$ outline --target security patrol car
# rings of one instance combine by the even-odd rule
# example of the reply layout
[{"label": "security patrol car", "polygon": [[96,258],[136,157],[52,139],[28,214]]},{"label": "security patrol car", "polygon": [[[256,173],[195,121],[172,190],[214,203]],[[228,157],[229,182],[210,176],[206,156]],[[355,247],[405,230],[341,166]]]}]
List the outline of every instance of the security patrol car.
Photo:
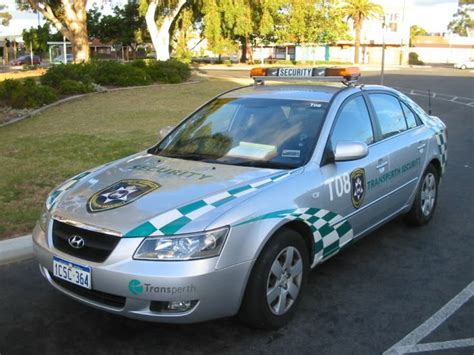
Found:
[{"label": "security patrol car", "polygon": [[[432,218],[437,202],[439,182],[445,170],[447,158],[447,130],[441,120],[426,113],[412,100],[398,91],[382,86],[357,85],[358,67],[341,68],[256,68],[251,71],[256,84],[225,92],[202,106],[174,128],[168,130],[158,144],[147,150],[79,174],[55,189],[48,197],[40,220],[34,231],[34,247],[42,274],[50,284],[63,293],[88,305],[113,313],[143,320],[186,323],[236,315],[252,326],[270,329],[281,327],[290,319],[303,295],[309,271],[361,237],[402,213],[411,224],[424,225]],[[306,86],[300,82],[263,85],[267,80],[314,80]],[[338,86],[328,81],[343,81]]]}]

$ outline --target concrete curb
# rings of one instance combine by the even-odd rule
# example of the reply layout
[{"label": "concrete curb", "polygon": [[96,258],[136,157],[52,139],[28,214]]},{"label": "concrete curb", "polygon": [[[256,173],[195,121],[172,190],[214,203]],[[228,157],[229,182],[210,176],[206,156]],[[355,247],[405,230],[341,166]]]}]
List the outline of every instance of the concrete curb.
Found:
[{"label": "concrete curb", "polygon": [[0,241],[0,265],[2,265],[21,260],[29,258],[33,256],[33,247],[32,234],[24,236]]}]

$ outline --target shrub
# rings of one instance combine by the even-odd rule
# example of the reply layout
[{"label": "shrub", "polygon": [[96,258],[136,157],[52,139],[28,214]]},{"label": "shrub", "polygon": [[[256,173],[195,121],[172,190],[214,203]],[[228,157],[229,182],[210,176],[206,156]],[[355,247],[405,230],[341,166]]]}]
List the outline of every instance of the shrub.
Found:
[{"label": "shrub", "polygon": [[165,83],[180,83],[190,78],[191,72],[188,65],[175,60],[164,61],[148,60],[136,60],[126,64],[115,61],[95,61],[85,64],[62,64],[51,67],[41,78],[41,83],[55,89],[57,93],[65,95],[77,94],[94,91],[92,84],[98,84],[104,86],[137,86],[146,85],[157,81]]},{"label": "shrub", "polygon": [[128,65],[139,68],[146,69],[147,65],[147,62],[145,60],[139,59],[137,60],[135,60],[129,63]]},{"label": "shrub", "polygon": [[414,65],[424,65],[424,62],[420,60],[418,54],[415,52],[410,52],[409,54],[409,58],[408,60],[409,64]]},{"label": "shrub", "polygon": [[61,81],[58,90],[59,93],[63,95],[73,95],[82,94],[95,91],[95,90],[92,84],[86,84],[80,81],[76,81],[68,79],[64,79],[66,80]]},{"label": "shrub", "polygon": [[31,78],[28,78],[22,81],[18,80],[6,80],[0,83],[0,100],[3,105],[12,107],[13,108],[36,108],[53,102],[57,100],[57,96],[52,88],[47,86],[39,85]]},{"label": "shrub", "polygon": [[191,75],[191,71],[189,65],[183,63],[173,59],[166,61],[149,61],[146,69],[148,73],[153,81],[159,81],[165,83],[179,83],[187,80]]},{"label": "shrub", "polygon": [[137,86],[150,84],[151,80],[146,70],[132,65],[125,65],[115,61],[99,61],[91,64],[93,67],[91,73],[95,83],[102,85],[119,86]]},{"label": "shrub", "polygon": [[86,85],[92,83],[91,70],[91,64],[61,64],[50,67],[48,70],[41,78],[41,84],[46,85],[59,90],[61,86],[61,82],[65,80],[70,80],[80,82]]}]

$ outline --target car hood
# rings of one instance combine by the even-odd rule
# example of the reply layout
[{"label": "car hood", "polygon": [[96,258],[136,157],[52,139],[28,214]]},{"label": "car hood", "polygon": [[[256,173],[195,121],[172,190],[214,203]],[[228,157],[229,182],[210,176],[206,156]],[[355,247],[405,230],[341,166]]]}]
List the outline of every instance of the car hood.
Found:
[{"label": "car hood", "polygon": [[[266,169],[207,163],[203,162],[168,158],[143,153],[118,161],[107,166],[100,167],[89,173],[83,173],[65,183],[50,195],[57,198],[51,211],[53,218],[79,224],[86,228],[106,230],[119,235],[124,235],[151,221],[155,225],[176,219],[189,212],[195,211],[195,207],[205,207],[200,212],[189,215],[190,219],[202,218],[206,213],[216,213],[216,209],[224,205],[221,201],[228,202],[244,195],[249,196],[269,182],[273,182],[289,174],[286,170]],[[211,207],[204,204],[213,204]],[[232,191],[232,196],[227,192]],[[258,185],[257,189],[252,187]]]}]

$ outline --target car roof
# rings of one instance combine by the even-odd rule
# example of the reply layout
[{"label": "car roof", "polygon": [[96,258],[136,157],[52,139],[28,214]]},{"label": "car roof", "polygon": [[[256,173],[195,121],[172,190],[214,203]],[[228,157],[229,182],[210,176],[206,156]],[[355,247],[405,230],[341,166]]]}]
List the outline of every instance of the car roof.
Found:
[{"label": "car roof", "polygon": [[329,102],[336,93],[346,88],[345,86],[337,85],[332,86],[328,85],[253,85],[234,90],[226,93],[219,97],[224,98],[255,98],[278,99],[312,101]]}]

